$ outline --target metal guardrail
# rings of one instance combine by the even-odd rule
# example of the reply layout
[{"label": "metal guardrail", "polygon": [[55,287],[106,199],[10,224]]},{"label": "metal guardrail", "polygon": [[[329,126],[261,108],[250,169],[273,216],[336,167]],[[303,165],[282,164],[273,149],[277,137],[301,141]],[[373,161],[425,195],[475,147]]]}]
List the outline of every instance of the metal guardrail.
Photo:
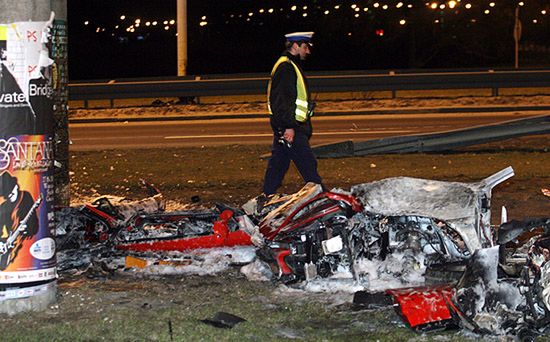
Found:
[{"label": "metal guardrail", "polygon": [[499,124],[489,125],[437,133],[391,137],[360,142],[344,141],[338,143],[314,146],[313,151],[318,158],[333,158],[359,156],[374,154],[426,152],[444,151],[459,147],[464,147],[528,135],[550,134],[550,114],[535,117],[504,122]]},{"label": "metal guardrail", "polygon": [[[314,73],[307,73],[311,92],[353,92],[376,91],[392,91],[405,90],[477,89],[483,88],[492,89],[492,95],[497,96],[500,88],[550,87],[550,70],[546,69],[539,70],[451,71],[426,73],[402,73],[394,72],[371,74],[363,72],[340,74]],[[188,77],[175,78],[123,80],[119,81],[77,82],[69,84],[69,100],[82,100],[146,98],[181,97],[219,96],[234,95],[252,95],[265,94],[268,80],[268,76],[235,75],[216,78]]]}]

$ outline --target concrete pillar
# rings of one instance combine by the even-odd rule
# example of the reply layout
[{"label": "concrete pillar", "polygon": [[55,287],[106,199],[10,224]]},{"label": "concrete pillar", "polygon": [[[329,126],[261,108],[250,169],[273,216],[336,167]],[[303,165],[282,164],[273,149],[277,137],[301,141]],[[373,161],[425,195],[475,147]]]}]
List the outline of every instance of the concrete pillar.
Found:
[{"label": "concrete pillar", "polygon": [[[35,44],[40,47],[41,39],[31,43],[31,38],[43,36],[41,32],[35,28],[23,31],[24,27],[31,27],[38,22],[49,22],[52,12],[56,13],[50,31],[53,37],[51,43],[41,42],[48,47],[35,54],[39,58],[11,63],[9,59],[0,66],[2,86],[0,93],[8,103],[0,109],[0,146],[3,158],[0,164],[0,230],[0,312],[11,315],[22,312],[43,310],[56,301],[57,286],[55,274],[55,245],[51,231],[55,231],[54,206],[69,205],[68,151],[67,32],[66,28],[67,10],[66,0],[0,0],[0,25],[24,22],[20,31],[9,26],[0,27],[0,40],[10,57],[10,42],[16,41],[15,35],[20,36],[22,54],[26,57],[27,46]],[[35,153],[18,154],[24,148],[34,149]],[[27,119],[25,126],[17,124],[20,117]],[[10,200],[14,198],[26,200],[27,206],[22,204],[26,201]],[[17,63],[19,70],[12,65]],[[9,217],[19,216],[17,220]]]},{"label": "concrete pillar", "polygon": [[188,56],[187,41],[187,0],[177,0],[177,64],[177,68],[178,76],[185,76],[187,73]]},{"label": "concrete pillar", "polygon": [[67,16],[67,9],[66,0],[20,0],[16,1],[10,0],[0,0],[2,11],[0,11],[0,23],[6,23],[20,21],[47,21],[50,16],[50,12],[54,11],[57,19],[66,20]]}]

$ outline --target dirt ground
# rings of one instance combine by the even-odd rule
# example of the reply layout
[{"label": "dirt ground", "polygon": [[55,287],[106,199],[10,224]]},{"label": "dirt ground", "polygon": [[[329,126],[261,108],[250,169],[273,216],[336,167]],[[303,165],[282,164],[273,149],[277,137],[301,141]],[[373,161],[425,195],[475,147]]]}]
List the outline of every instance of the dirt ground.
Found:
[{"label": "dirt ground", "polygon": [[[166,150],[141,150],[84,152],[74,153],[71,158],[71,202],[76,205],[102,194],[111,194],[136,199],[144,196],[143,190],[138,186],[138,179],[143,178],[155,184],[163,193],[172,208],[177,208],[179,204],[190,203],[193,196],[199,196],[206,204],[218,201],[237,206],[260,194],[266,162],[258,157],[269,151],[269,146],[243,146],[236,145],[227,147],[181,148]],[[514,139],[504,142],[486,144],[448,153],[375,155],[362,157],[319,160],[319,171],[327,187],[348,190],[354,185],[390,177],[403,176],[450,181],[476,182],[508,166],[513,166],[516,176],[493,189],[493,218],[499,219],[501,206],[507,206],[510,219],[521,219],[532,216],[550,216],[550,199],[544,196],[541,189],[550,187],[550,135]],[[303,184],[296,170],[291,168],[279,192],[290,193],[297,191]]]},{"label": "dirt ground", "polygon": [[[134,276],[129,272],[113,274],[98,267],[78,276],[63,275],[59,280],[58,302],[44,312],[22,314],[11,317],[0,317],[3,341],[95,341],[99,340],[122,341],[263,340],[398,341],[479,341],[480,336],[458,331],[417,334],[407,329],[391,308],[378,310],[357,310],[351,306],[349,296],[344,301],[329,294],[314,294],[282,289],[280,285],[267,282],[249,282],[240,272],[236,264],[228,271],[216,276]],[[157,186],[168,201],[168,209],[176,209],[198,195],[205,204],[219,201],[238,206],[259,194],[266,162],[258,157],[270,150],[268,146],[234,146],[212,148],[179,148],[168,150],[112,150],[72,153],[70,162],[71,178],[71,201],[74,206],[101,194],[110,194],[137,199],[145,196],[138,184],[138,178],[146,178]],[[513,166],[516,176],[493,189],[493,222],[498,225],[501,205],[507,206],[510,220],[536,216],[550,216],[550,199],[542,193],[541,188],[550,188],[550,134],[489,144],[447,153],[391,155],[376,155],[357,158],[325,159],[319,161],[319,170],[327,186],[348,189],[353,185],[389,177],[404,176],[453,181],[470,182],[478,181],[508,166]],[[201,321],[220,311],[229,312],[247,320],[231,329],[216,328]],[[290,193],[298,190],[302,184],[298,174],[293,168],[286,178],[281,192]],[[502,341],[507,338],[483,336],[484,340]]]},{"label": "dirt ground", "polygon": [[[169,151],[149,150],[136,152],[128,151],[105,151],[85,153],[74,153],[71,158],[71,203],[78,204],[100,194],[113,194],[138,198],[141,194],[135,185],[140,177],[157,184],[176,208],[179,203],[188,203],[192,196],[198,196],[207,202],[218,201],[240,205],[259,194],[266,162],[257,157],[269,152],[269,146],[236,146],[216,148],[173,149]],[[548,215],[550,211],[540,189],[549,187],[550,164],[548,151],[550,147],[550,135],[541,135],[481,145],[440,154],[379,155],[356,158],[319,160],[319,169],[326,186],[347,189],[352,185],[395,176],[405,176],[454,181],[477,181],[507,166],[512,166],[516,172],[516,176],[495,189],[493,207],[498,209],[505,204],[512,218],[524,218],[529,216]],[[474,95],[453,91],[452,97],[449,93],[421,92],[402,93],[399,98],[375,98],[371,93],[345,94],[353,98],[348,100],[337,100],[333,98],[317,101],[317,111],[324,112],[380,109],[425,108],[506,107],[512,108],[550,106],[550,89],[538,88],[500,96]],[[179,104],[169,101],[157,101],[158,106],[127,107],[95,110],[75,109],[70,112],[70,119],[180,116],[209,114],[256,113],[266,112],[266,103],[261,101],[225,101],[222,97],[218,102]],[[302,183],[295,170],[290,171],[280,192],[290,193],[298,190]],[[532,115],[545,115],[549,111],[534,111]],[[144,166],[143,160],[152,161]],[[95,179],[99,172],[101,179]]]}]

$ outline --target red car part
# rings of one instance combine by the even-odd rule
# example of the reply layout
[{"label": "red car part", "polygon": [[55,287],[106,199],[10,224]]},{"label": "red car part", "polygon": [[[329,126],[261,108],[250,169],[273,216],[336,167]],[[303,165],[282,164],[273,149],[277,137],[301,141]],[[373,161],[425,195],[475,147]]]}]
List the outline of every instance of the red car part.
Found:
[{"label": "red car part", "polygon": [[[363,209],[360,203],[354,196],[339,193],[329,192],[323,192],[314,197],[301,205],[289,215],[286,218],[283,223],[274,230],[268,225],[263,225],[260,222],[260,231],[267,240],[274,240],[280,232],[284,232],[289,231],[303,227],[312,222],[324,216],[332,214],[342,210],[342,209],[338,204],[338,202],[343,202],[350,206],[354,212],[359,212]],[[313,214],[303,219],[295,219],[296,215],[301,212],[305,207],[309,206],[314,202],[324,198],[332,199],[334,203],[326,203]]]},{"label": "red car part", "polygon": [[287,275],[294,274],[292,270],[288,265],[285,260],[285,257],[290,255],[290,251],[288,250],[282,250],[278,252],[277,253],[276,258],[277,264],[282,275]]},{"label": "red car part", "polygon": [[230,232],[228,226],[228,222],[234,214],[230,210],[225,210],[220,215],[220,219],[214,222],[213,231],[212,235],[193,237],[171,239],[134,242],[126,242],[117,244],[116,248],[120,250],[127,250],[144,252],[145,251],[181,251],[205,248],[243,246],[252,245],[250,236],[245,232],[241,230]]},{"label": "red car part", "polygon": [[391,296],[395,304],[397,304],[396,309],[410,327],[415,330],[429,330],[433,327],[442,328],[455,325],[452,313],[455,312],[452,302],[452,298],[456,290],[449,285],[440,285],[442,286],[408,288],[387,290],[386,293]]},{"label": "red car part", "polygon": [[86,204],[81,210],[83,214],[95,221],[103,222],[105,231],[97,232],[97,227],[90,225],[86,227],[86,238],[87,240],[103,242],[109,239],[109,235],[112,230],[116,228],[118,224],[118,220],[113,216],[101,210],[90,204]]}]

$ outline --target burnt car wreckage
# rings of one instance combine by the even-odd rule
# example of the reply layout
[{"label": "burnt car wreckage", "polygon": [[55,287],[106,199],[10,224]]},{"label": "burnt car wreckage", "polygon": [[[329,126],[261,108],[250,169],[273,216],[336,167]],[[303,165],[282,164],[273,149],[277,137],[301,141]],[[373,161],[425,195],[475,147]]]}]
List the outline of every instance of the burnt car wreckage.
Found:
[{"label": "burnt car wreckage", "polygon": [[[269,265],[275,280],[286,284],[306,282],[344,272],[348,274],[350,281],[362,285],[365,290],[355,293],[354,304],[360,307],[375,307],[381,304],[394,305],[411,328],[419,331],[455,327],[463,327],[479,333],[503,335],[530,336],[545,333],[550,320],[550,217],[508,222],[503,214],[503,224],[491,226],[491,197],[493,188],[514,175],[512,168],[508,167],[476,183],[449,182],[403,177],[396,177],[352,186],[349,192],[339,189],[324,192],[319,185],[308,183],[296,194],[255,197],[237,209],[219,203],[213,208],[199,208],[192,206],[190,210],[165,212],[162,196],[157,189],[144,182],[150,197],[142,201],[128,202],[118,198],[101,197],[89,204],[61,212],[57,240],[60,272],[69,272],[76,268],[84,269],[110,255],[130,254],[151,251],[183,251],[191,249],[255,245],[258,262]],[[369,291],[369,280],[373,271],[362,266],[365,261],[381,264],[397,256],[400,267],[389,270],[382,267],[377,272],[386,272],[403,281],[403,286],[378,292]],[[412,273],[422,275],[422,286],[407,287],[407,279]],[[89,252],[75,264],[73,253]]]}]

